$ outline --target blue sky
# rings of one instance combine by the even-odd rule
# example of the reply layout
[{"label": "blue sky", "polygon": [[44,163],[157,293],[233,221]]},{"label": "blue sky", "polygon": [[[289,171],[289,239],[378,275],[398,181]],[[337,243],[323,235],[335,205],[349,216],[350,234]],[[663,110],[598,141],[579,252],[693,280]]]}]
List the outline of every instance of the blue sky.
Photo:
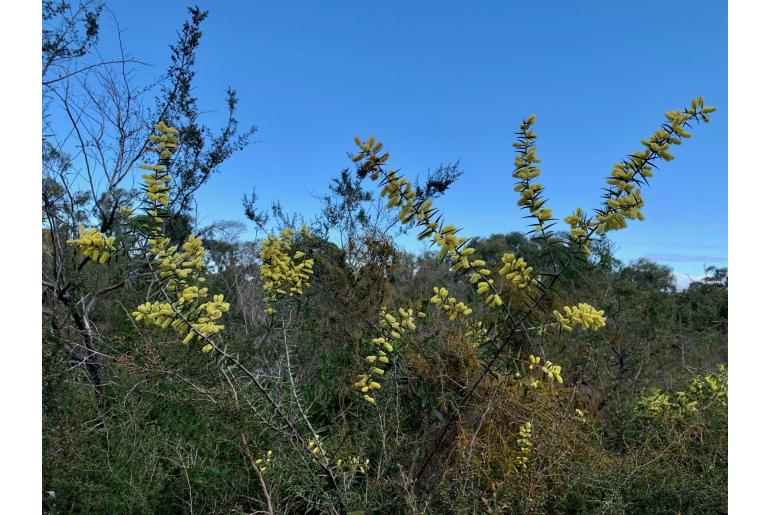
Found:
[{"label": "blue sky", "polygon": [[[556,217],[562,218],[579,205],[588,210],[598,205],[603,181],[614,162],[640,147],[639,140],[655,130],[665,111],[681,107],[698,95],[719,108],[711,124],[694,129],[694,137],[676,150],[676,157],[654,177],[645,195],[647,219],[611,236],[623,261],[647,256],[673,267],[678,274],[702,275],[704,264],[727,265],[727,2],[699,1],[406,2],[200,2],[200,7],[210,10],[199,54],[196,92],[211,124],[223,120],[224,92],[229,85],[239,91],[241,123],[257,125],[256,143],[226,163],[198,195],[198,211],[203,223],[223,219],[243,220],[240,196],[256,188],[263,206],[279,199],[287,209],[312,217],[331,178],[349,164],[345,153],[353,149],[352,136],[375,134],[391,153],[391,163],[413,178],[443,163],[459,159],[465,174],[436,205],[469,236],[525,229],[512,192],[513,134],[523,116],[536,113],[543,181]],[[124,29],[123,41],[134,56],[154,65],[140,72],[149,79],[165,70],[169,45],[186,14],[184,1],[107,1]],[[113,47],[106,26],[102,46],[106,58]],[[404,239],[405,248],[419,251],[420,245]]]}]

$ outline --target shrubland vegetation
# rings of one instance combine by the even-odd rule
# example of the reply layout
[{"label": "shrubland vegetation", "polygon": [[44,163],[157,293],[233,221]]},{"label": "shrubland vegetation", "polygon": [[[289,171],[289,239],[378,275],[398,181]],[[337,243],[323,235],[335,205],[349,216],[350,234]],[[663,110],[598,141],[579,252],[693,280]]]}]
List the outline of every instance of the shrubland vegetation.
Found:
[{"label": "shrubland vegetation", "polygon": [[[438,167],[423,183],[410,182],[377,139],[355,140],[350,167],[333,178],[318,217],[308,221],[277,206],[261,211],[256,194],[244,196],[244,210],[259,238],[245,242],[239,223],[195,224],[194,193],[231,155],[246,146],[254,129],[238,131],[236,92],[227,91],[228,118],[219,132],[201,123],[193,87],[195,55],[206,13],[192,8],[174,46],[168,72],[149,88],[133,86],[130,60],[85,67],[81,58],[91,56],[103,16],[99,5],[44,2],[43,85],[47,125],[43,141],[43,508],[50,513],[723,513],[727,511],[727,270],[710,268],[705,278],[677,292],[671,269],[644,260],[623,266],[615,257],[607,233],[642,218],[642,188],[696,125],[715,111],[700,99],[667,114],[661,127],[611,170],[600,206],[555,217],[541,185],[533,115],[518,126],[511,185],[527,231],[476,238],[463,234],[440,213],[441,195],[462,176],[458,163]],[[431,251],[419,256],[400,251],[394,239],[405,233],[433,243]]]}]

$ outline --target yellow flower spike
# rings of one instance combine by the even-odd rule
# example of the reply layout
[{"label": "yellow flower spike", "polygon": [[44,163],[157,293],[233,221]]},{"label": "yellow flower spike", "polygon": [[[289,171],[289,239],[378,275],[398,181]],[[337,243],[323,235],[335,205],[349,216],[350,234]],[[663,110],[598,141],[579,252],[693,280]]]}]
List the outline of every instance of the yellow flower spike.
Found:
[{"label": "yellow flower spike", "polygon": [[[433,290],[436,294],[430,300],[431,303],[441,306],[447,314],[450,320],[454,320],[458,317],[464,317],[471,314],[472,310],[466,306],[463,302],[459,302],[454,298],[449,296],[448,290],[445,288],[434,287]],[[423,319],[425,315],[420,316],[418,311],[417,316]],[[413,331],[415,327],[410,327]],[[414,326],[413,323],[410,325]]]},{"label": "yellow flower spike", "polygon": [[[270,316],[276,312],[272,306],[284,295],[292,296],[303,294],[308,284],[313,271],[313,260],[305,257],[305,252],[295,251],[291,258],[290,250],[295,241],[292,228],[286,228],[276,236],[270,235],[262,244],[260,251],[260,258],[262,262],[260,269],[260,279],[264,282],[265,300],[267,305],[266,312]],[[299,234],[305,235],[308,231],[303,227]]]},{"label": "yellow flower spike", "polygon": [[106,263],[112,255],[111,252],[115,250],[114,241],[114,237],[107,237],[95,228],[86,229],[81,226],[78,230],[79,238],[67,240],[67,244],[73,246],[84,256],[100,264]]},{"label": "yellow flower spike", "polygon": [[[159,155],[160,161],[156,164],[141,164],[140,168],[153,172],[143,175],[147,205],[146,211],[151,222],[150,227],[149,250],[153,257],[151,268],[160,279],[164,289],[172,299],[172,303],[147,303],[139,307],[133,314],[137,320],[165,329],[170,328],[180,336],[184,345],[195,339],[205,339],[223,330],[225,326],[214,322],[222,317],[230,308],[223,295],[216,295],[208,301],[208,289],[202,286],[205,281],[205,252],[201,238],[190,235],[180,248],[170,245],[170,239],[164,236],[162,225],[167,214],[165,208],[169,202],[170,184],[172,180],[166,167],[180,141],[174,136],[180,132],[161,121],[155,127],[160,134],[153,134],[148,138],[152,144],[147,149]],[[104,243],[105,249],[114,250],[114,238],[108,238]],[[206,353],[213,351],[213,344],[207,343],[201,350]]]},{"label": "yellow flower spike", "polygon": [[[392,341],[399,340],[408,331],[417,330],[414,321],[414,310],[410,308],[401,308],[397,310],[397,316],[384,310],[380,312],[379,326],[382,332],[381,336],[370,339],[372,343],[379,348],[364,359],[369,366],[368,373],[359,375],[358,380],[352,386],[364,394],[364,398],[367,402],[374,403],[373,391],[381,388],[382,384],[371,379],[373,375],[384,376],[385,370],[380,366],[391,363],[388,354],[394,351]],[[440,293],[437,287],[436,294]]]},{"label": "yellow flower spike", "polygon": [[520,471],[526,470],[533,445],[532,440],[532,425],[529,421],[520,427],[517,436],[516,442],[519,447],[516,458],[516,463]]},{"label": "yellow flower spike", "polygon": [[586,330],[591,329],[595,331],[606,325],[606,320],[603,310],[597,310],[586,303],[581,303],[576,306],[565,306],[563,310],[566,316],[558,311],[554,311],[554,315],[561,328],[571,332],[573,328],[579,325]]}]

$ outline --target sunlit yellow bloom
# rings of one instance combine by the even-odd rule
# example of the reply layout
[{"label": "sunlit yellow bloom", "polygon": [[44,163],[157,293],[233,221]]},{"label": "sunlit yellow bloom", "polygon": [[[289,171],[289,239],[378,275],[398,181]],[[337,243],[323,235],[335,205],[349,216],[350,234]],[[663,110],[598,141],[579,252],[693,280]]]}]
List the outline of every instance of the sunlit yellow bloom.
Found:
[{"label": "sunlit yellow bloom", "polygon": [[82,255],[100,264],[105,264],[115,250],[114,237],[107,237],[101,232],[95,228],[84,229],[81,225],[79,228],[79,237],[75,239],[66,240],[67,244],[74,246],[80,251]]},{"label": "sunlit yellow bloom", "polygon": [[516,458],[516,464],[520,471],[526,470],[533,445],[532,440],[532,424],[528,420],[524,425],[520,426],[517,436],[516,442],[519,448]]},{"label": "sunlit yellow bloom", "polygon": [[[310,258],[303,259],[306,253],[299,251],[295,251],[292,258],[291,248],[296,242],[292,228],[286,228],[277,236],[270,235],[262,244],[260,251],[260,258],[262,263],[260,267],[260,280],[264,282],[265,300],[267,304],[266,313],[270,315],[276,313],[273,305],[282,297],[287,295],[290,297],[302,295],[307,287],[313,272],[314,261]],[[307,229],[303,227],[302,234],[307,234]]]},{"label": "sunlit yellow bloom", "polygon": [[160,156],[160,162],[156,164],[141,164],[140,168],[153,172],[142,176],[146,186],[145,192],[148,204],[147,213],[152,222],[148,239],[149,251],[152,256],[151,268],[158,277],[165,291],[172,297],[171,302],[148,302],[138,307],[132,314],[136,320],[165,329],[170,328],[180,336],[184,345],[194,340],[206,341],[201,350],[209,354],[215,347],[206,340],[224,329],[224,325],[217,322],[230,309],[222,294],[210,296],[205,286],[205,252],[201,238],[191,235],[182,243],[181,248],[171,245],[163,230],[164,209],[168,205],[172,179],[167,170],[167,164],[180,140],[174,136],[178,131],[161,121],[154,127],[160,134],[152,134],[148,139],[154,144],[147,148]]},{"label": "sunlit yellow bloom", "polygon": [[571,332],[575,326],[579,325],[586,329],[598,330],[600,328],[605,326],[606,320],[603,310],[597,310],[586,303],[581,303],[576,306],[566,306],[563,308],[564,314],[555,309],[553,313],[561,329]]}]

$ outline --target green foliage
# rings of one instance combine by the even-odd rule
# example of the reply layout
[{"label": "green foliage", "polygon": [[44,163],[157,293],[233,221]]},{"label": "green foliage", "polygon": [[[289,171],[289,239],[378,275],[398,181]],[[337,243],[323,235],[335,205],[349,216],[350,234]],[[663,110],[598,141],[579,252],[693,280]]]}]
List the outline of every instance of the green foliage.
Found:
[{"label": "green foliage", "polygon": [[[489,383],[482,393],[494,401],[473,447],[464,454],[477,426],[464,426],[447,476],[437,487],[428,512],[655,513],[710,513],[726,505],[726,406],[717,405],[678,421],[651,418],[637,408],[639,400],[658,387],[672,397],[690,384],[678,345],[686,345],[686,366],[708,367],[720,360],[726,348],[724,324],[701,324],[702,319],[726,312],[726,287],[704,280],[681,292],[671,290],[666,269],[649,263],[607,267],[601,262],[582,264],[583,286],[619,303],[609,309],[609,331],[548,339],[546,353],[559,357],[565,380],[576,392],[575,400],[536,390],[502,393]],[[117,304],[99,311],[103,334],[115,335],[104,344],[105,351],[114,357],[108,392],[110,411],[105,415],[87,381],[54,354],[45,372],[44,487],[57,495],[45,500],[48,512],[136,512],[175,513],[188,510],[190,501],[198,512],[248,511],[262,507],[259,484],[237,441],[244,430],[255,452],[273,450],[275,467],[265,476],[275,500],[284,499],[286,509],[320,509],[329,501],[324,484],[292,446],[279,443],[247,407],[234,404],[226,385],[216,379],[217,367],[194,350],[181,349],[173,340],[154,342],[140,337]],[[376,320],[377,312],[363,310],[389,297],[395,304],[417,296],[444,273],[428,258],[408,258],[391,249],[394,264],[384,269],[372,265],[372,279],[390,276],[392,281],[369,282],[349,269],[338,247],[310,239],[299,247],[316,258],[316,279],[295,321],[299,345],[293,354],[313,425],[326,428],[322,438],[340,459],[370,458],[370,472],[351,476],[345,499],[349,511],[424,510],[422,494],[403,483],[402,475],[431,442],[420,434],[441,424],[453,410],[446,388],[481,366],[464,325],[424,306],[428,317],[417,321],[419,346],[400,349],[378,396],[384,420],[377,413],[357,408],[349,385],[367,348],[367,325],[350,325],[350,320]],[[531,470],[523,477],[514,467],[516,431],[526,418],[532,420],[534,446]],[[235,308],[227,324],[237,326],[228,348],[245,355],[253,345],[254,326],[246,330],[249,309]],[[238,298],[235,277],[250,266],[236,262],[209,277],[209,282],[232,299]],[[483,252],[504,237],[493,237],[473,243]],[[520,242],[516,249],[539,245],[514,234],[503,238]],[[280,351],[260,348],[265,361],[280,359]],[[477,311],[483,302],[470,293],[465,300]],[[399,430],[382,442],[382,425]],[[128,295],[119,302],[130,307],[136,302]],[[239,395],[248,396],[251,388],[239,386]],[[488,407],[480,402],[477,416]],[[355,440],[345,436],[355,428]]]}]

